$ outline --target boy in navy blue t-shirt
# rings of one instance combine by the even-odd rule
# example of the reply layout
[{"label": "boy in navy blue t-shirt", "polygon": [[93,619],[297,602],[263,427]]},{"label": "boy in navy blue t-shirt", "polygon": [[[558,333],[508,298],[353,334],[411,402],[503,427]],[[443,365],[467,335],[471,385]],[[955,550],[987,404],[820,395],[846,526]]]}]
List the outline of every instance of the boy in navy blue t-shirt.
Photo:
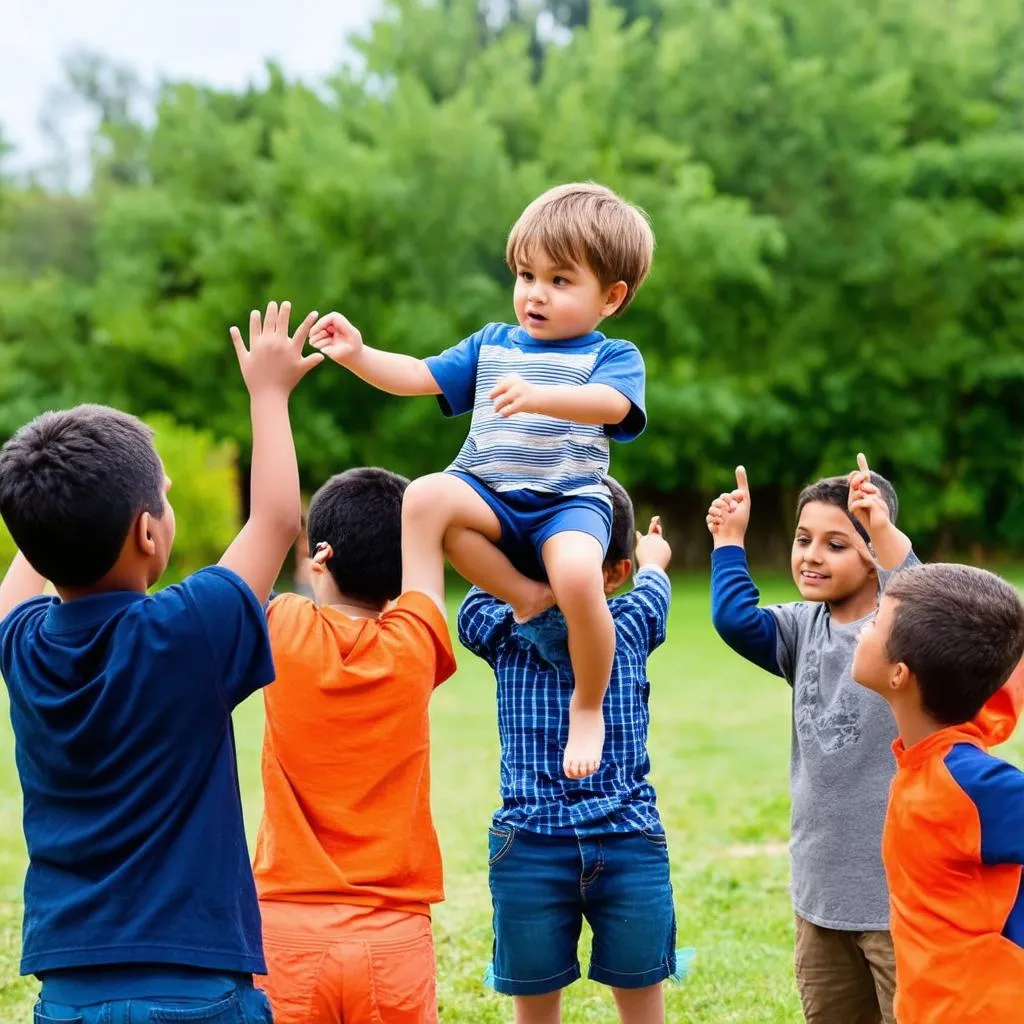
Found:
[{"label": "boy in navy blue t-shirt", "polygon": [[[219,563],[150,596],[167,564],[176,531],[167,478],[149,429],[136,418],[106,407],[89,405],[42,415],[21,429],[0,451],[0,512],[20,551],[0,587],[0,668],[9,691],[28,850],[21,971],[43,980],[36,1019],[82,1021],[177,1019],[269,1023],[269,1005],[252,984],[252,973],[265,973],[258,906],[245,841],[231,721],[232,708],[275,677],[262,607],[300,526],[299,480],[288,410],[289,392],[323,356],[301,356],[314,313],[289,337],[290,304],[269,304],[264,319],[252,312],[248,350],[236,327],[231,333],[251,402],[253,451],[250,517]],[[41,596],[47,579],[61,597]]]}]

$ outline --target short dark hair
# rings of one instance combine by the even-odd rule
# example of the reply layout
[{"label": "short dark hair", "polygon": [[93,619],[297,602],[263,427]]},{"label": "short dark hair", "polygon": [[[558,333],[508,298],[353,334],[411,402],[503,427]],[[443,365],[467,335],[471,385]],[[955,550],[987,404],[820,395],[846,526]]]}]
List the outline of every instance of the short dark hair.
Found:
[{"label": "short dark hair", "polygon": [[164,512],[164,469],[154,446],[152,429],[135,417],[115,409],[98,405],[81,405],[69,410],[44,413],[21,428],[0,450],[0,514],[19,549],[38,572],[57,586],[86,587],[99,582],[117,562],[130,528],[143,510],[160,519]]},{"label": "short dark hair", "polygon": [[891,580],[885,594],[897,603],[887,644],[889,660],[905,663],[918,679],[924,711],[943,725],[956,725],[973,719],[988,700],[1005,683],[1024,654],[1024,606],[1014,588],[1000,577],[981,569],[955,564],[934,563],[905,570]]},{"label": "short dark hair", "polygon": [[[835,506],[848,513],[849,491],[848,477],[844,475],[823,478],[804,488],[798,497],[796,513],[798,521],[805,506],[813,501]],[[869,479],[878,489],[889,510],[890,521],[895,523],[898,517],[899,505],[897,494],[891,483],[882,475],[872,471]],[[853,525],[865,542],[870,544],[870,540],[866,531],[860,523],[850,517]]]},{"label": "short dark hair", "polygon": [[612,503],[612,522],[609,543],[604,561],[607,566],[632,557],[635,544],[635,516],[632,501],[627,491],[613,477],[605,476],[603,482],[610,492]]},{"label": "short dark hair", "polygon": [[395,473],[379,468],[354,468],[332,477],[315,493],[309,505],[307,531],[310,556],[315,556],[317,545],[326,541],[334,551],[326,565],[339,590],[347,596],[381,605],[401,594],[402,576],[401,539],[401,513],[403,496],[409,481]]}]

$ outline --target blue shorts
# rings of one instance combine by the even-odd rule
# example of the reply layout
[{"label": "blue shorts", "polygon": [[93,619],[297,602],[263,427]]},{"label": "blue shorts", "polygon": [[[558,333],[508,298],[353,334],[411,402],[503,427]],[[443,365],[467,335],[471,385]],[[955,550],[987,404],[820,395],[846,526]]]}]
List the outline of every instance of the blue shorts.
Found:
[{"label": "blue shorts", "polygon": [[589,977],[602,984],[625,989],[645,988],[677,974],[675,942],[676,927],[666,839],[663,833],[633,832],[586,838],[543,835],[492,824],[489,834],[489,880],[493,909],[494,944],[492,965],[487,979],[496,991],[510,995],[538,995],[562,989],[581,977],[577,951],[584,917],[594,930]]},{"label": "blue shorts", "polygon": [[204,1024],[272,1024],[271,1008],[266,995],[253,986],[251,975],[225,974],[169,965],[125,965],[53,972],[43,975],[40,995],[34,1009],[33,1024],[155,1024],[162,1021],[173,1022],[200,1021]]},{"label": "blue shorts", "polygon": [[546,579],[541,553],[544,544],[554,535],[565,532],[580,532],[595,537],[605,553],[609,544],[612,521],[612,508],[609,500],[596,495],[548,495],[530,491],[496,492],[470,474],[454,470],[449,472],[468,484],[481,496],[497,517],[502,532],[498,546],[520,572],[535,579]]}]

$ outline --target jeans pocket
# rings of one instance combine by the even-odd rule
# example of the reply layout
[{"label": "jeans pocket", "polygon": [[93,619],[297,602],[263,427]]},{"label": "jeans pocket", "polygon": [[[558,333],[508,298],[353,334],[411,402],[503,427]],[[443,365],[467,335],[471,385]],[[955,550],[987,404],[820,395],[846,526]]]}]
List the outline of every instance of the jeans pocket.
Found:
[{"label": "jeans pocket", "polygon": [[488,838],[489,854],[488,866],[493,866],[500,862],[509,852],[515,839],[515,830],[510,827],[499,827],[491,826],[489,830]]},{"label": "jeans pocket", "polygon": [[33,1024],[83,1024],[84,1018],[80,1015],[55,1017],[44,1011],[37,1004],[34,1009],[33,1014]]},{"label": "jeans pocket", "polygon": [[244,1024],[245,1019],[242,1014],[238,996],[234,994],[203,1006],[149,1006],[149,1021],[154,1022],[203,1022],[203,1024]]},{"label": "jeans pocket", "polygon": [[640,833],[646,841],[651,845],[660,848],[667,849],[667,835],[663,832],[655,832],[648,829],[643,829]]}]

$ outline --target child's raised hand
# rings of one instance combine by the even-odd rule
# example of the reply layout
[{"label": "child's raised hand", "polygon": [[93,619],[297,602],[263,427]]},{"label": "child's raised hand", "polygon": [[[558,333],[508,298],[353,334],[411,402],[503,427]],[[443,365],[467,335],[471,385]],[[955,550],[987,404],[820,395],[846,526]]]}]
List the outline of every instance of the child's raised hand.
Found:
[{"label": "child's raised hand", "polygon": [[864,453],[858,453],[857,457],[858,469],[850,473],[848,479],[849,486],[848,509],[850,515],[873,537],[881,530],[890,525],[890,512],[887,504],[879,490],[871,481],[870,470]]},{"label": "child's raised hand", "polygon": [[663,535],[660,516],[654,516],[650,522],[647,534],[636,533],[635,557],[638,568],[643,568],[647,566],[656,566],[664,570],[669,564],[672,554],[671,548]]},{"label": "child's raised hand", "polygon": [[310,336],[310,345],[334,361],[344,366],[361,351],[363,344],[360,332],[348,319],[338,312],[331,312],[318,320],[313,326]]},{"label": "child's raised hand", "polygon": [[308,315],[292,336],[288,334],[291,309],[291,302],[278,303],[271,301],[263,317],[257,309],[250,313],[248,349],[237,327],[232,325],[230,332],[242,375],[251,396],[271,390],[289,394],[303,377],[323,360],[323,355],[316,354],[304,357],[302,351],[310,329],[318,315],[315,311]]},{"label": "child's raised hand", "polygon": [[706,518],[707,525],[713,537],[715,547],[730,545],[743,545],[750,514],[750,496],[745,468],[739,465],[735,470],[737,486],[732,492],[724,492],[711,503]]}]

